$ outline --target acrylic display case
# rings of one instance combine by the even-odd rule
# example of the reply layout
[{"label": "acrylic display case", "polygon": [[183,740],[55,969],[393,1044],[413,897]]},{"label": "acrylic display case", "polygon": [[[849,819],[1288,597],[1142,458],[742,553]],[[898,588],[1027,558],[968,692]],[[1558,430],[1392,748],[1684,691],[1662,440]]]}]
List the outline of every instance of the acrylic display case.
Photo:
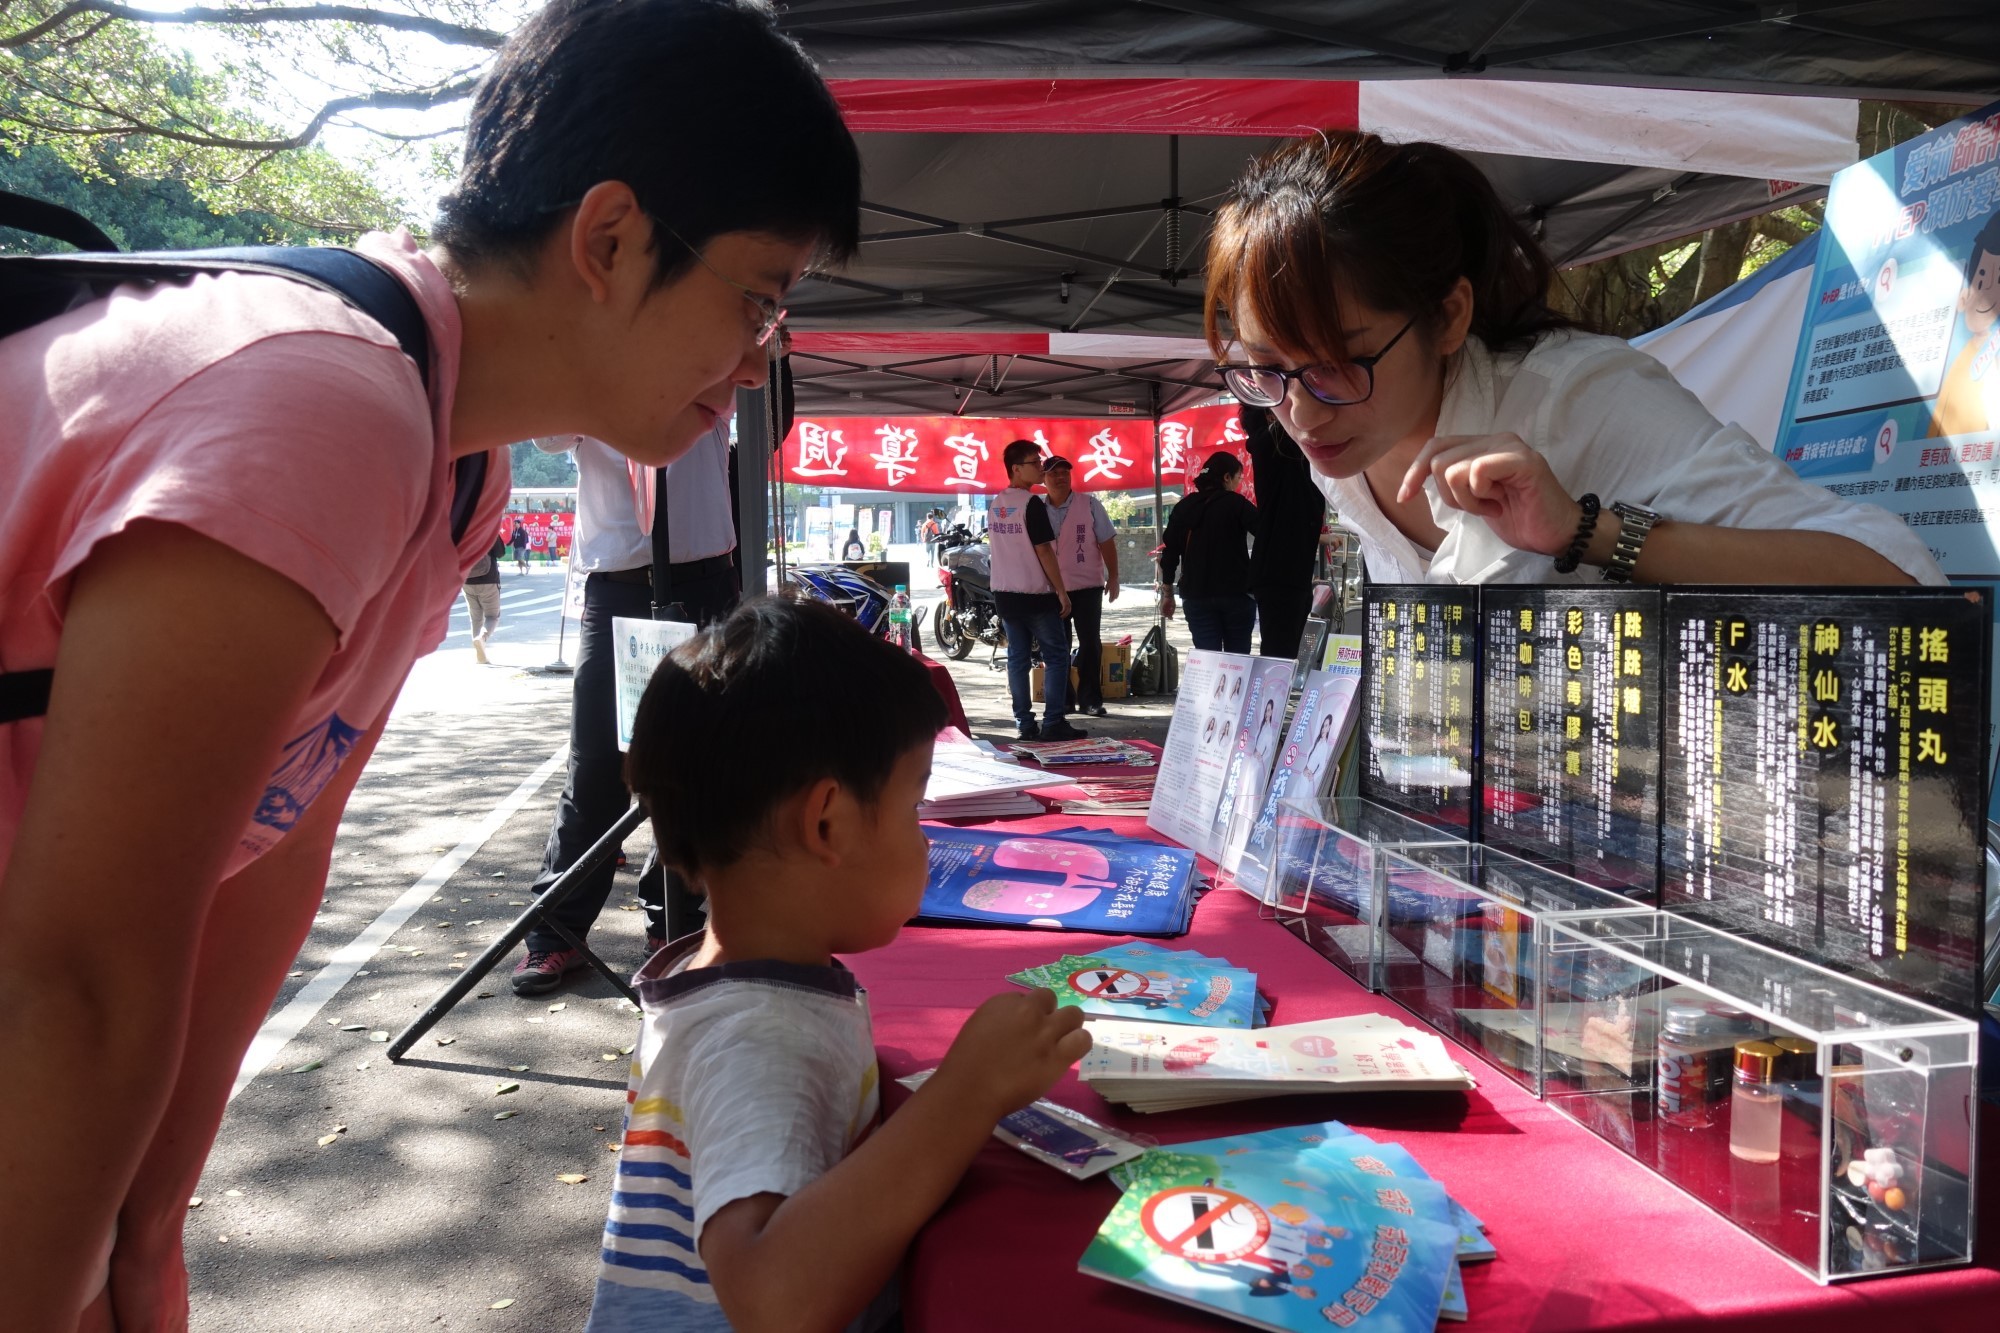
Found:
[{"label": "acrylic display case", "polygon": [[1468,1047],[1504,1074],[1540,1096],[1551,1057],[1541,1020],[1551,923],[1576,915],[1650,914],[1652,907],[1483,844],[1412,844],[1379,848],[1379,869],[1384,891],[1375,897],[1375,987],[1446,1035]]},{"label": "acrylic display case", "polygon": [[1540,1015],[1548,1064],[1542,1093],[1548,1104],[1684,1190],[1822,1283],[1968,1262],[1974,1248],[1973,1174],[1977,1077],[1977,1024],[1670,913],[1561,914],[1545,917]]},{"label": "acrylic display case", "polygon": [[1464,847],[1469,845],[1447,831],[1367,800],[1325,797],[1282,802],[1263,900],[1276,917],[1314,949],[1371,990],[1380,989],[1380,915],[1375,908],[1390,896],[1386,858],[1390,850],[1417,846]]}]

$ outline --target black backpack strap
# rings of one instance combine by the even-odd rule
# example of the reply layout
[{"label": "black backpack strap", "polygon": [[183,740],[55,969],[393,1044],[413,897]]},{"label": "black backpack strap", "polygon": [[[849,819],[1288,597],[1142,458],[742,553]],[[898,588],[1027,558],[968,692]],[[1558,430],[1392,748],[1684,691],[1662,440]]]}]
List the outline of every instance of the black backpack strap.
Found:
[{"label": "black backpack strap", "polygon": [[47,710],[53,678],[52,668],[0,674],[0,725],[43,715]]},{"label": "black backpack strap", "polygon": [[[427,394],[430,390],[431,362],[428,326],[413,294],[392,271],[354,251],[333,247],[250,247],[201,251],[122,254],[102,231],[69,209],[0,191],[0,223],[70,242],[89,253],[4,256],[6,308],[0,310],[0,337],[51,318],[125,283],[184,281],[202,273],[261,272],[316,286],[337,296],[384,327],[414,364]],[[0,673],[0,725],[46,714],[53,675],[52,669]],[[457,459],[453,467],[454,488],[449,514],[453,545],[463,542],[482,496],[489,471],[489,454],[482,452]]]}]

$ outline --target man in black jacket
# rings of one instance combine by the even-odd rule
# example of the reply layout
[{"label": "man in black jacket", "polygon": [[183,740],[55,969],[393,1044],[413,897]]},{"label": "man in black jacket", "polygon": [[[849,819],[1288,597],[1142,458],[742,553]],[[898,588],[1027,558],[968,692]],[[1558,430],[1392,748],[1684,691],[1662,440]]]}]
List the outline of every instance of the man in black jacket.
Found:
[{"label": "man in black jacket", "polygon": [[1267,410],[1245,406],[1240,410],[1255,479],[1260,528],[1251,557],[1251,592],[1258,609],[1261,655],[1295,658],[1311,607],[1313,575],[1325,517],[1325,498],[1312,479],[1309,463]]}]

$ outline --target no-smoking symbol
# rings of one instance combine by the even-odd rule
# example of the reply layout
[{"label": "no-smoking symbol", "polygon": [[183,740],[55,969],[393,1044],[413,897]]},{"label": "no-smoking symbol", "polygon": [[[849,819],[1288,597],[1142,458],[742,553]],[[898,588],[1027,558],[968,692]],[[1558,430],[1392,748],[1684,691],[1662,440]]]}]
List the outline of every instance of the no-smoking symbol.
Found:
[{"label": "no-smoking symbol", "polygon": [[1081,970],[1071,975],[1069,983],[1074,990],[1087,997],[1127,998],[1144,993],[1147,988],[1147,978],[1137,973],[1122,968],[1104,967]]},{"label": "no-smoking symbol", "polygon": [[1193,1262],[1226,1263],[1249,1256],[1262,1248],[1271,1235],[1271,1221],[1261,1208],[1246,1197],[1227,1190],[1204,1186],[1172,1188],[1151,1196],[1140,1208],[1140,1223],[1147,1237],[1165,1253]]}]

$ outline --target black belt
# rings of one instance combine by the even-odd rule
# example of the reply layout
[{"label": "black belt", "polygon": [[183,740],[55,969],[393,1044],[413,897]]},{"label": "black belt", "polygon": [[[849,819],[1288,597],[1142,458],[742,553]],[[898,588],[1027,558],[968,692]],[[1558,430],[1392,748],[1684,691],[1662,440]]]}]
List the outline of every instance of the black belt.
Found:
[{"label": "black belt", "polygon": [[[676,580],[710,577],[734,570],[733,554],[726,554],[685,562],[677,562],[670,566],[670,571]],[[622,583],[651,586],[651,568],[643,566],[635,569],[593,572],[587,577]]]}]

